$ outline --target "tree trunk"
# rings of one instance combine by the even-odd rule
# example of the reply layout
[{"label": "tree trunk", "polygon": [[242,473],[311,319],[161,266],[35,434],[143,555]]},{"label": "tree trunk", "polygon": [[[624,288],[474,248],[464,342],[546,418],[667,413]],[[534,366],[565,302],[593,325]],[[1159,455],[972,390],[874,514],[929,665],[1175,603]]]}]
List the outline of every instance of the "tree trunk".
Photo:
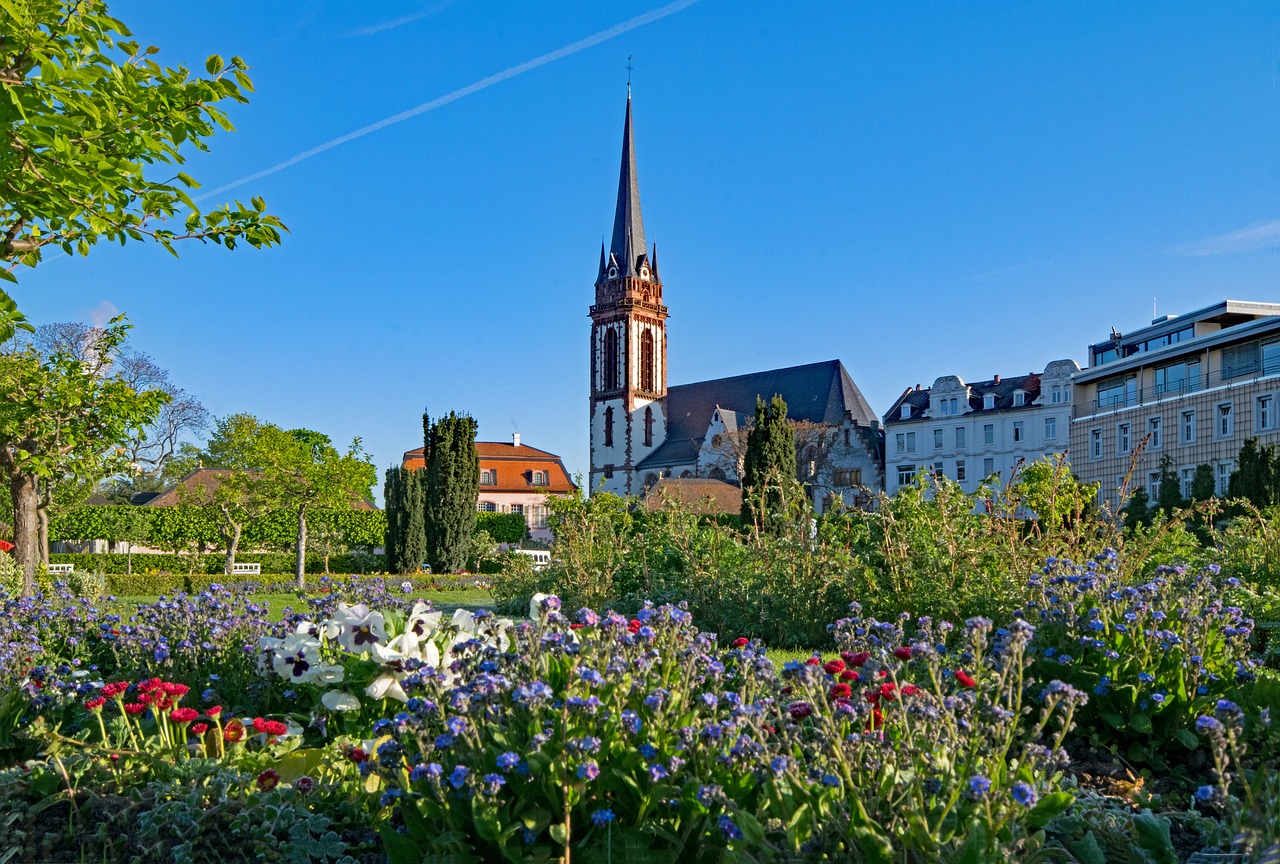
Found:
[{"label": "tree trunk", "polygon": [[37,478],[31,474],[14,473],[10,486],[14,525],[14,555],[22,572],[22,596],[30,596],[34,594],[39,539],[37,509]]},{"label": "tree trunk", "polygon": [[295,571],[297,591],[305,591],[305,572],[307,537],[306,507],[302,505],[299,509],[298,515],[299,519],[296,546],[297,557]]},{"label": "tree trunk", "polygon": [[38,549],[40,561],[47,568],[49,564],[49,519],[47,507],[41,506],[37,506]]}]

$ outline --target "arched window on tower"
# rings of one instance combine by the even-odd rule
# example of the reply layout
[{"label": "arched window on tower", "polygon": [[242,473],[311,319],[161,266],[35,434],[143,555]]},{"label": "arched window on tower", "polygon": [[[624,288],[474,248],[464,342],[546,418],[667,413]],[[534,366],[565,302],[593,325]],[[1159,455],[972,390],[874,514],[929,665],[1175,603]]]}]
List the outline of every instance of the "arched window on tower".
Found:
[{"label": "arched window on tower", "polygon": [[618,358],[618,334],[616,329],[611,327],[606,330],[602,341],[603,369],[602,389],[606,391],[617,389],[619,385],[618,378],[619,367]]},{"label": "arched window on tower", "polygon": [[641,335],[640,344],[640,389],[650,393],[655,390],[654,375],[654,338],[651,330],[645,329]]},{"label": "arched window on tower", "polygon": [[604,417],[604,447],[613,447],[613,407],[611,406],[605,408]]},{"label": "arched window on tower", "polygon": [[644,434],[643,436],[644,446],[648,447],[653,445],[653,431],[654,419],[651,407],[646,407],[644,414]]}]

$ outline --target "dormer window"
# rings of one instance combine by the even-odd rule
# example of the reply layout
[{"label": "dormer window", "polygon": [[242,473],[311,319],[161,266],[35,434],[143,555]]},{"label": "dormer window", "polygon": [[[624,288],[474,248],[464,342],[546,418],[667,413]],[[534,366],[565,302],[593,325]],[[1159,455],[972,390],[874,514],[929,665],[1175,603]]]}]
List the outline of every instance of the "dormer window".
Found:
[{"label": "dormer window", "polygon": [[902,420],[909,420],[911,416],[911,406],[905,404],[901,406],[901,416],[900,414]]},{"label": "dormer window", "polygon": [[531,475],[531,485],[536,486],[543,486],[547,485],[547,473],[543,471],[533,471]]},{"label": "dormer window", "polygon": [[1026,392],[1019,390],[1015,390],[1013,396],[1013,405],[1016,407],[1022,407],[1025,403]]},{"label": "dormer window", "polygon": [[988,393],[983,395],[983,406],[984,410],[990,410],[995,408],[995,394]]},{"label": "dormer window", "polygon": [[497,485],[496,469],[486,469],[481,471],[480,476],[480,485],[487,486]]}]

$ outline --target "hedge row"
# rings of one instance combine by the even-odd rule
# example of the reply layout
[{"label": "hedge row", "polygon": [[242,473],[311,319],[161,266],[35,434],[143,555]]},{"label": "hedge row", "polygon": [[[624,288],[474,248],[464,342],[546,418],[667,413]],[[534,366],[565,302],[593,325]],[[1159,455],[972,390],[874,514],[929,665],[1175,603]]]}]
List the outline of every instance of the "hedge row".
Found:
[{"label": "hedge row", "polygon": [[[231,587],[243,593],[264,594],[291,594],[296,591],[293,576],[273,575],[254,577],[247,581],[242,576],[232,579],[223,575],[196,574],[192,576],[182,573],[152,572],[132,575],[116,574],[107,576],[107,591],[114,596],[158,596],[179,592],[196,593],[206,590],[215,583]],[[416,590],[426,590],[439,586],[421,577],[410,579]],[[322,577],[311,575],[307,581],[309,592],[320,591]],[[404,577],[386,577],[388,585],[394,590],[405,581]],[[347,576],[334,576],[335,580],[346,582]]]},{"label": "hedge row", "polygon": [[[50,540],[94,540],[127,541],[162,548],[180,548],[188,543],[219,544],[219,516],[210,508],[187,506],[149,508],[129,505],[85,505],[54,516],[50,525]],[[340,511],[316,511],[308,515],[308,528],[313,538],[330,531],[346,546],[381,547],[385,533],[385,513],[377,510],[344,510]],[[285,548],[296,541],[298,522],[296,512],[274,511],[245,524],[243,541],[249,545]]]},{"label": "hedge row", "polygon": [[[198,574],[224,576],[225,556],[216,550],[194,559],[194,569],[192,557],[169,554],[136,553],[131,557],[134,576],[151,571],[164,571],[185,575],[191,570]],[[77,570],[100,572],[109,575],[125,574],[128,567],[128,555],[121,553],[56,553],[50,555],[50,563],[73,564]],[[332,573],[372,573],[386,571],[386,556],[364,553],[330,555],[329,568]],[[237,557],[237,563],[259,563],[263,574],[291,575],[295,571],[296,557],[293,553],[271,552],[254,553],[242,552]],[[322,555],[308,554],[305,572],[324,574],[324,561]]]}]

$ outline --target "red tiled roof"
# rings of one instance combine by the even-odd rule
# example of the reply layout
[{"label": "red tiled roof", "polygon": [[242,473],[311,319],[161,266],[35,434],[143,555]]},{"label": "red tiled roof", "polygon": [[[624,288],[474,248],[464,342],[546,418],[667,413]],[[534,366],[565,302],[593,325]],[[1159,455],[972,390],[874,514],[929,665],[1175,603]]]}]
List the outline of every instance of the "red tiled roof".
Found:
[{"label": "red tiled roof", "polygon": [[695,514],[706,515],[725,513],[739,513],[742,503],[742,492],[740,487],[720,480],[705,478],[668,478],[660,480],[645,496],[644,503],[647,509],[654,510],[663,508],[668,502],[679,503]]},{"label": "red tiled roof", "polygon": [[[229,469],[199,468],[179,481],[176,485],[145,502],[140,506],[155,507],[171,507],[186,503],[180,490],[187,490],[186,495],[193,496],[190,501],[197,504],[207,499],[220,484],[225,476],[236,472]],[[352,501],[352,510],[373,510],[377,509],[374,503],[366,498],[360,498]]]},{"label": "red tiled roof", "polygon": [[[577,488],[570,478],[560,458],[554,454],[527,446],[501,442],[475,442],[481,471],[497,471],[497,484],[481,484],[480,493],[509,492],[533,492],[564,493],[573,491]],[[426,467],[422,447],[403,453],[402,468],[419,469]],[[535,486],[531,483],[534,471],[546,472],[548,483]]]}]

